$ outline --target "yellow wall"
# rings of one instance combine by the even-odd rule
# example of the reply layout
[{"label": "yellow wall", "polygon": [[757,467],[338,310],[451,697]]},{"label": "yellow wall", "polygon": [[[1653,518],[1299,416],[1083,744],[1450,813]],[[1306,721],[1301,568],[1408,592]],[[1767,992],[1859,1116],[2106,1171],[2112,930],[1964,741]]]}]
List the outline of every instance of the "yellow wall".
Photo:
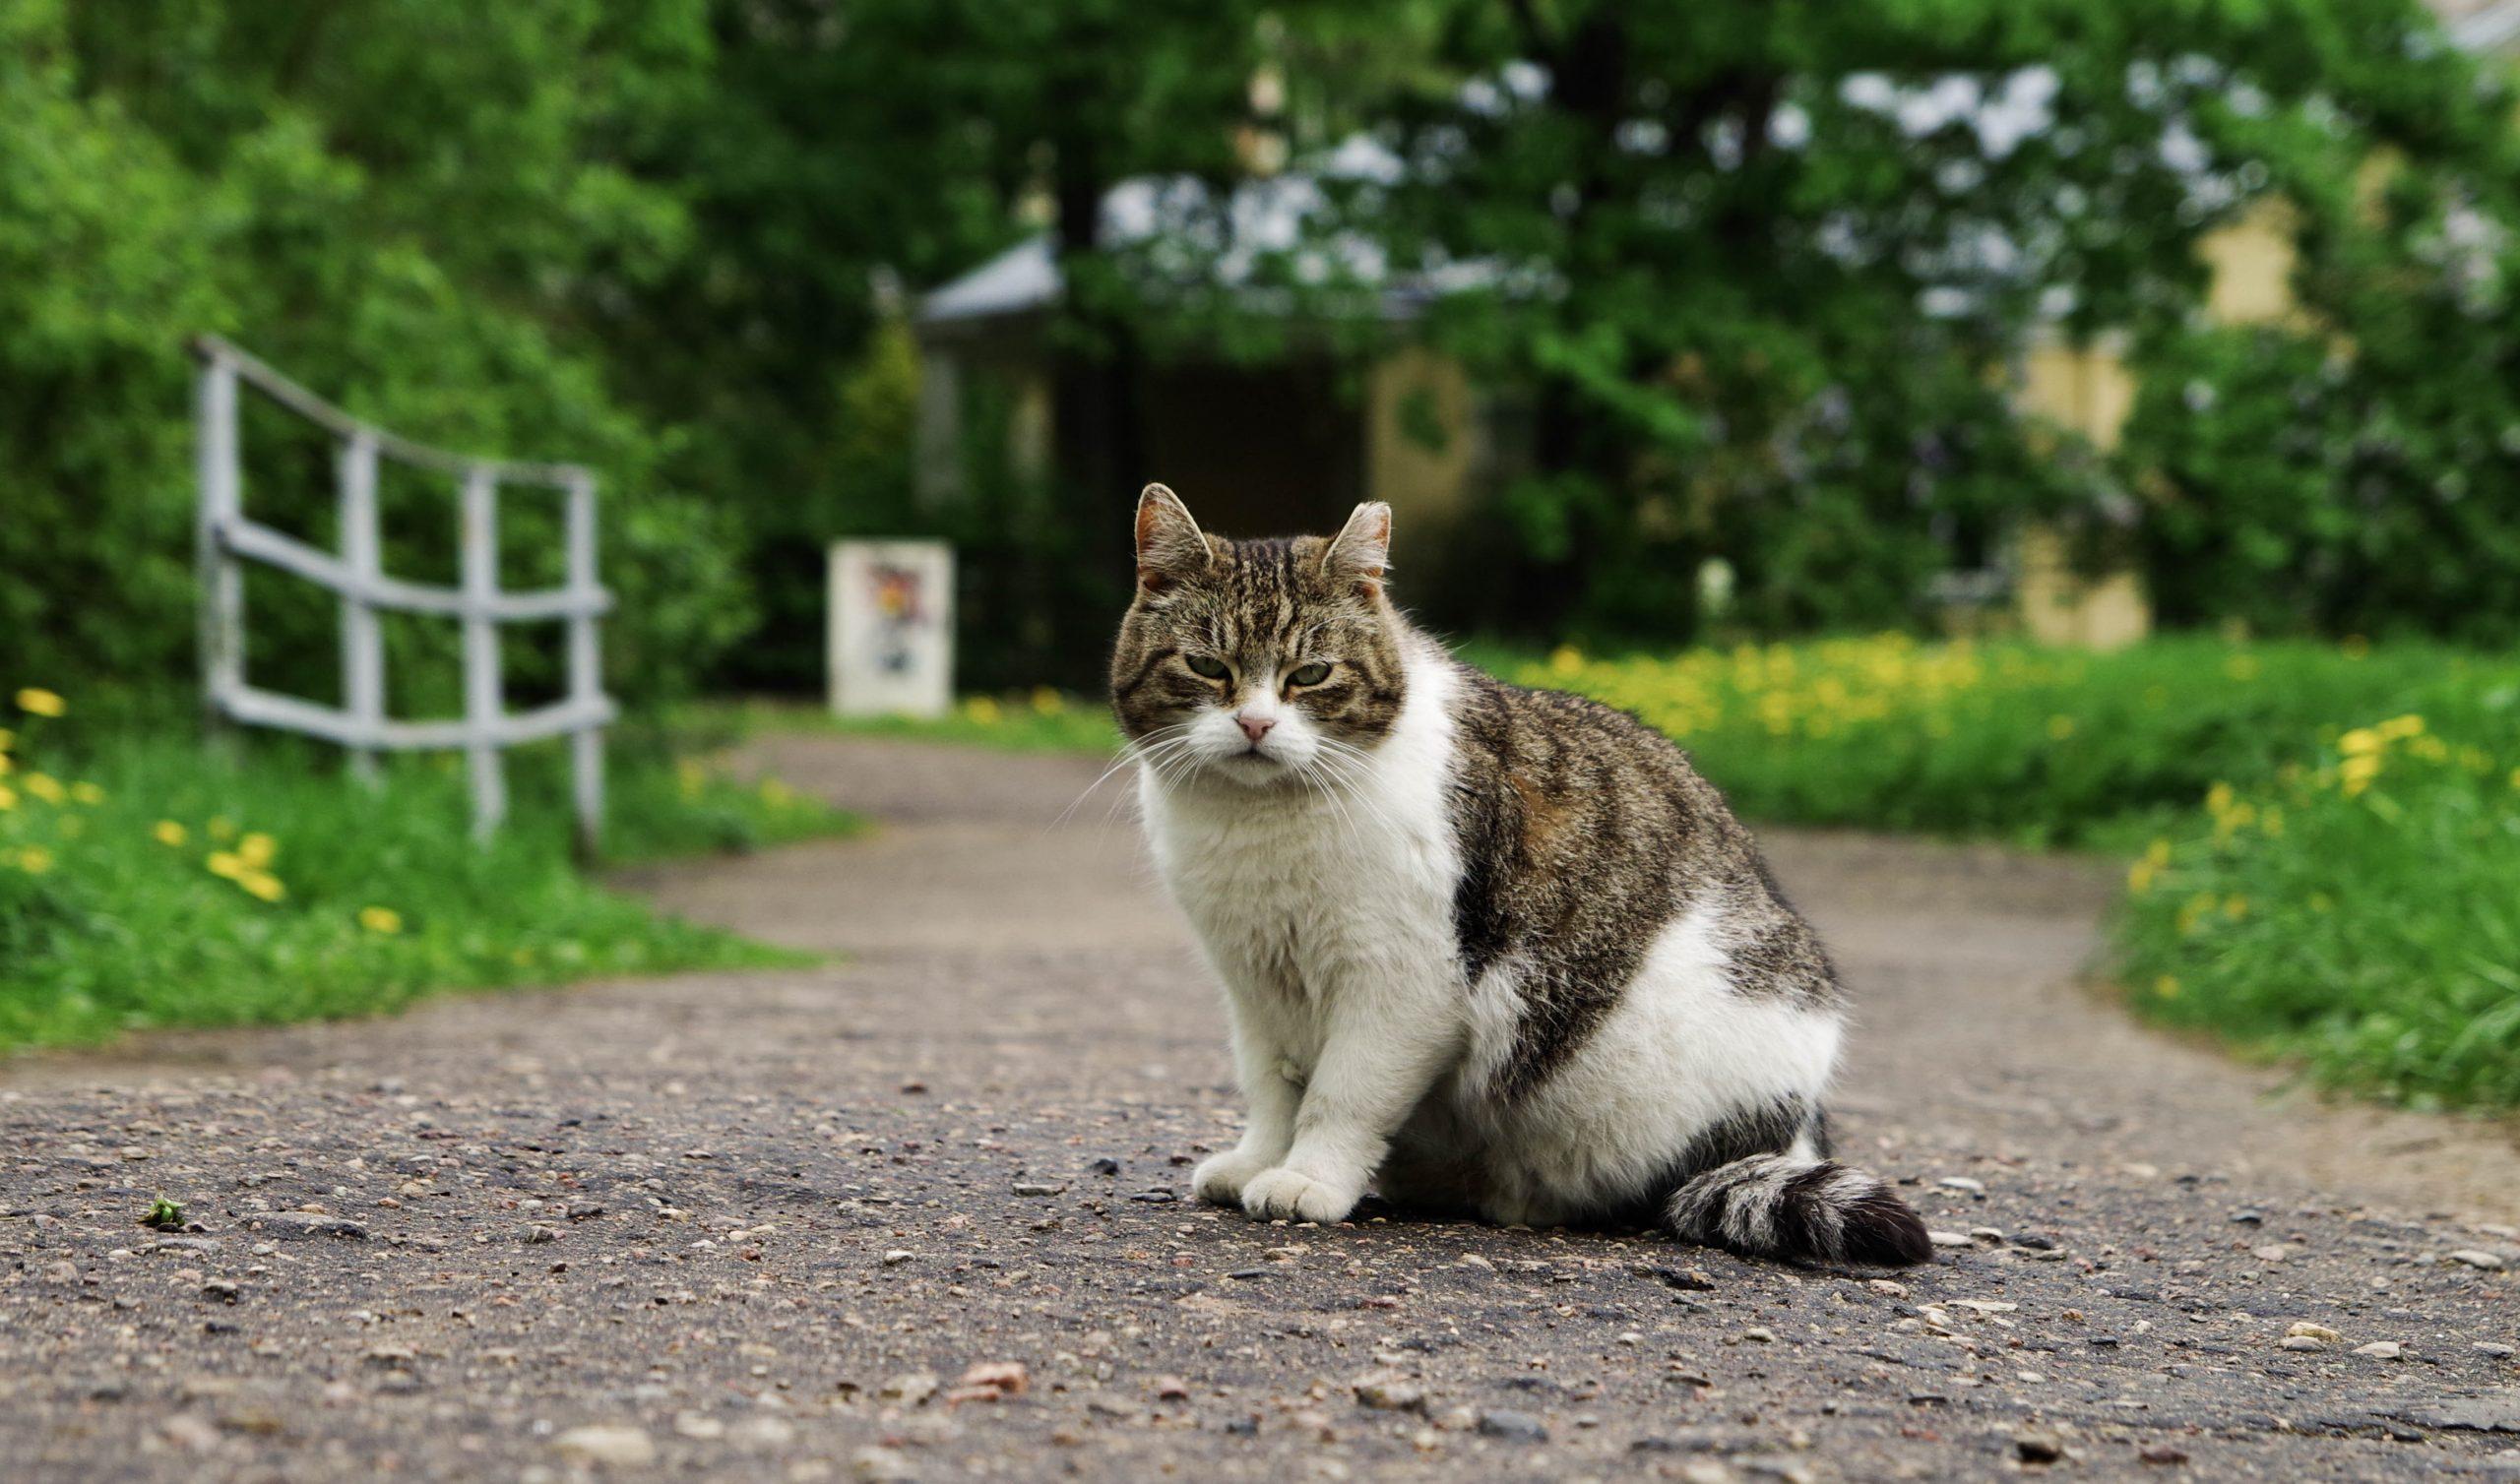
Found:
[{"label": "yellow wall", "polygon": [[[2087,577],[2074,571],[2056,531],[2034,526],[2019,532],[2015,543],[2016,612],[2026,632],[2042,643],[2112,649],[2147,635],[2153,622],[2148,599],[2133,572],[2118,572]],[[2224,324],[2286,323],[2301,318],[2291,284],[2298,259],[2295,215],[2286,203],[2272,199],[2257,203],[2234,222],[2203,237],[2198,250],[2211,274],[2206,309],[2210,318]],[[2117,346],[2105,342],[2083,347],[2052,340],[2033,345],[2017,368],[2016,405],[2079,433],[2104,452],[2115,448],[2134,400],[2137,386]]]}]

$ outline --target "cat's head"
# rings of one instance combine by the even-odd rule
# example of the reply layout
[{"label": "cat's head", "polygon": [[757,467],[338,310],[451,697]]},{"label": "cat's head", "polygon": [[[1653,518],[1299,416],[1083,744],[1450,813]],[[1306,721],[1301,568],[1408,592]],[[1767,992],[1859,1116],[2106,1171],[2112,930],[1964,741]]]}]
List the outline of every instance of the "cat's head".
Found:
[{"label": "cat's head", "polygon": [[1136,514],[1137,587],[1113,653],[1112,700],[1119,724],[1143,757],[1167,776],[1214,776],[1254,788],[1326,781],[1348,772],[1387,735],[1399,716],[1405,688],[1402,659],[1405,626],[1384,591],[1392,513],[1381,502],[1359,505],[1337,535],[1235,541],[1204,534],[1179,498],[1160,483],[1144,490]]}]

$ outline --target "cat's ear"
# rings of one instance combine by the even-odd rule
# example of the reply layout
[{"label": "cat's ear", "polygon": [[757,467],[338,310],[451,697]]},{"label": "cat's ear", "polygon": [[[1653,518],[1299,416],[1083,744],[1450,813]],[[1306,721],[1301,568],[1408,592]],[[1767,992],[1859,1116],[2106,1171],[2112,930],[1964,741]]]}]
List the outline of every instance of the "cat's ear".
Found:
[{"label": "cat's ear", "polygon": [[1321,557],[1321,572],[1332,582],[1352,586],[1359,596],[1371,598],[1381,594],[1387,567],[1392,516],[1390,505],[1378,501],[1359,504]]},{"label": "cat's ear", "polygon": [[1200,529],[1181,500],[1163,483],[1148,483],[1141,492],[1135,519],[1136,563],[1140,587],[1147,592],[1161,592],[1174,583],[1200,575],[1209,568],[1213,556]]}]

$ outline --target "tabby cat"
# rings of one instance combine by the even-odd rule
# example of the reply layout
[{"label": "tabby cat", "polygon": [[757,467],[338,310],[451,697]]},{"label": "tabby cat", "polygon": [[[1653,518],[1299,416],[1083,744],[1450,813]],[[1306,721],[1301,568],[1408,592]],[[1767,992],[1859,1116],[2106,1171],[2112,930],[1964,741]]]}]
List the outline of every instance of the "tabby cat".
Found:
[{"label": "tabby cat", "polygon": [[1111,698],[1136,762],[1145,823],[1160,873],[1224,984],[1248,1123],[1238,1144],[1197,1167],[1197,1195],[1265,1217],[1335,1223],[1374,1185],[1396,1206],[1471,1212],[1496,1223],[1660,1223],[1683,1239],[1786,1261],[1909,1265],[1930,1254],[1922,1224],[1876,1175],[1830,1160],[1822,1104],[1845,1025],[1844,1000],[1820,942],[1781,895],[1748,835],[1676,746],[1629,715],[1584,699],[1506,685],[1455,659],[1394,607],[1386,586],[1391,511],[1360,505],[1336,536],[1235,541],[1206,535],[1171,490],[1150,484],[1136,509],[1137,589],[1115,644]]}]

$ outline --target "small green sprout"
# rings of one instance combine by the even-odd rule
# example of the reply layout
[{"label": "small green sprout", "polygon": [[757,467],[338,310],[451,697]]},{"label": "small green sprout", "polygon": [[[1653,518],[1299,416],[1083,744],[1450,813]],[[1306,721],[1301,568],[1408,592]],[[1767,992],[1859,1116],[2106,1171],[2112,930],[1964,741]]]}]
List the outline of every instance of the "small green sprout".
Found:
[{"label": "small green sprout", "polygon": [[185,1226],[187,1219],[184,1207],[176,1202],[159,1195],[153,1202],[147,1213],[141,1219],[140,1224],[146,1227],[162,1230],[179,1230]]}]

